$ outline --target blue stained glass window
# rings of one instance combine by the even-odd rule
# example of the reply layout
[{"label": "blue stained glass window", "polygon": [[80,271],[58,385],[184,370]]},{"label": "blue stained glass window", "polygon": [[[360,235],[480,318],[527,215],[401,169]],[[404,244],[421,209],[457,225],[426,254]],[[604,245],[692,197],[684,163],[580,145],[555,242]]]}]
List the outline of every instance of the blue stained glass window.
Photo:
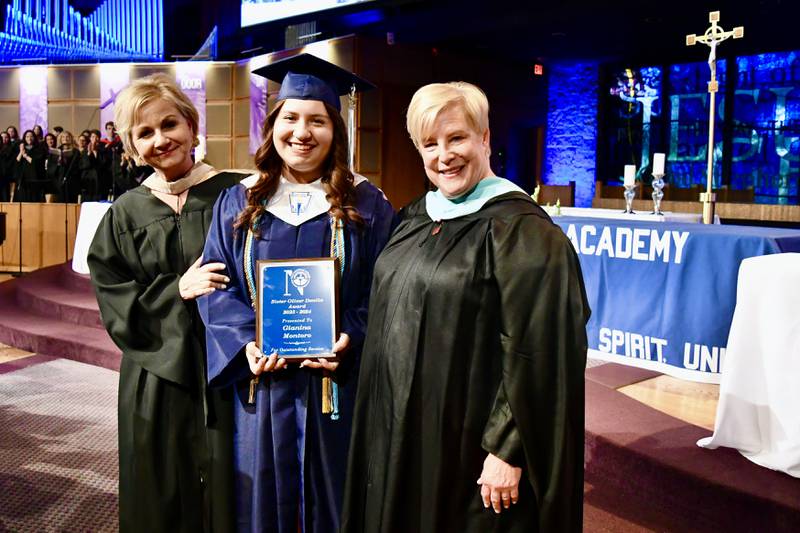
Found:
[{"label": "blue stained glass window", "polygon": [[[688,188],[695,184],[705,186],[707,182],[707,166],[710,96],[708,92],[708,82],[710,78],[710,71],[707,62],[670,65],[666,83],[669,106],[669,139],[666,166],[666,181],[673,187]],[[725,60],[718,60],[716,77],[719,87],[715,101],[714,187],[718,188],[721,183],[723,158],[724,102],[727,69]]]},{"label": "blue stained glass window", "polygon": [[762,203],[798,203],[798,174],[800,170],[800,57],[797,52],[781,52],[739,57],[737,61],[738,72],[733,110],[732,157],[730,184],[732,189],[754,188],[756,201]]},{"label": "blue stained glass window", "polygon": [[609,156],[601,170],[609,182],[621,181],[624,165],[633,164],[637,166],[637,178],[644,181],[649,181],[652,157],[652,153],[665,150],[659,149],[663,144],[663,128],[662,69],[658,67],[644,67],[637,69],[621,69],[614,72],[611,77],[605,103],[610,112],[604,126],[604,136]]}]

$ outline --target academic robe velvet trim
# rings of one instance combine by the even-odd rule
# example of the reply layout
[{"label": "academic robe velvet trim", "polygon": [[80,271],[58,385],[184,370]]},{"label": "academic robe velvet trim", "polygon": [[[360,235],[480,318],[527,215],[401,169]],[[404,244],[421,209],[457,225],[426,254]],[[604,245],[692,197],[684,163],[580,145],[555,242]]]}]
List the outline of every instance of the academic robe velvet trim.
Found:
[{"label": "academic robe velvet trim", "polygon": [[120,472],[119,489],[121,532],[160,531],[168,532],[233,531],[232,397],[206,387],[204,328],[195,302],[180,299],[177,280],[200,255],[211,219],[213,204],[221,190],[238,182],[244,176],[224,172],[191,188],[179,215],[142,185],[125,193],[109,209],[99,226],[88,253],[88,262],[104,325],[122,351],[118,414]]},{"label": "academic robe velvet trim", "polygon": [[[464,532],[581,531],[582,525],[584,418],[584,374],[587,346],[585,328],[589,315],[579,262],[566,236],[527,195],[513,192],[491,199],[479,212],[439,223],[427,216],[423,198],[401,211],[401,221],[376,264],[367,336],[363,352],[342,519],[343,533],[370,533],[447,531]],[[523,469],[519,503],[497,515],[483,507],[477,482],[487,451]]]}]

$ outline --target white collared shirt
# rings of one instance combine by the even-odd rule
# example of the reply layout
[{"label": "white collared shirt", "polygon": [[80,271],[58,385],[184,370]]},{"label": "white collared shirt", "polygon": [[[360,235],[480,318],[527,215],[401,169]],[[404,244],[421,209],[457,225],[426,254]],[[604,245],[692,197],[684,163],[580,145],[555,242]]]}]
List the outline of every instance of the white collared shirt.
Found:
[{"label": "white collared shirt", "polygon": [[[294,226],[298,226],[320,215],[329,211],[330,207],[321,179],[316,180],[310,183],[299,183],[291,182],[281,176],[278,188],[267,204],[266,210],[283,221]],[[256,184],[260,176],[259,174],[254,174],[242,180],[241,184],[248,188]],[[367,179],[362,176],[354,173],[354,187]]]}]

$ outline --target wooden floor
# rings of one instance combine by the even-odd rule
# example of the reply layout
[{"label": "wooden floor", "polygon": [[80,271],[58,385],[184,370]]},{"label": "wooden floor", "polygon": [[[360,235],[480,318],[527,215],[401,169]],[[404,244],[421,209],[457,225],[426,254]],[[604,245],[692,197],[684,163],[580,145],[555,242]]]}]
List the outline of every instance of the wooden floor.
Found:
[{"label": "wooden floor", "polygon": [[719,397],[719,385],[699,383],[679,379],[666,375],[663,375],[619,388],[618,391],[653,408],[689,423],[713,431],[717,404]]},{"label": "wooden floor", "polygon": [[6,363],[15,360],[20,359],[34,355],[33,353],[29,352],[19,349],[8,346],[4,344],[0,343],[0,363]]}]

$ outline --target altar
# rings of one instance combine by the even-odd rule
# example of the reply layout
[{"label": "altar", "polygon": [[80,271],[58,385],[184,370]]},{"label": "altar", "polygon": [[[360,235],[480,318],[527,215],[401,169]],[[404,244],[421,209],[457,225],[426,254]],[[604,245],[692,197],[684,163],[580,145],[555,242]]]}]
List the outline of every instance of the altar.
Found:
[{"label": "altar", "polygon": [[680,378],[709,383],[719,383],[736,297],[737,277],[740,264],[745,258],[778,253],[800,251],[800,230],[761,227],[709,225],[675,222],[662,222],[558,216],[553,218],[570,239],[579,255],[592,315],[587,327],[590,357],[654,370]]}]

